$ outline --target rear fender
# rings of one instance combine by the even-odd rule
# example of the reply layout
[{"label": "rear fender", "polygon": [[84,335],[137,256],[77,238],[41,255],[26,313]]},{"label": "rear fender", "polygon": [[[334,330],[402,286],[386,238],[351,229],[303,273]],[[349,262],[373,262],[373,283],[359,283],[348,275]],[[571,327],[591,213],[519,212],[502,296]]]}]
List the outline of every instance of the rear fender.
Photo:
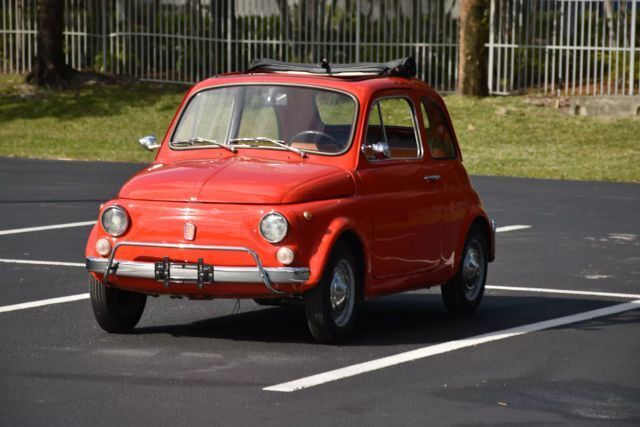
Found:
[{"label": "rear fender", "polygon": [[457,271],[461,261],[465,242],[470,230],[474,223],[479,223],[485,232],[485,235],[487,239],[489,256],[488,261],[490,262],[495,259],[495,236],[493,231],[491,222],[484,211],[478,207],[471,207],[465,219],[464,225],[461,229],[462,231],[462,235],[458,236],[456,250],[454,271]]}]

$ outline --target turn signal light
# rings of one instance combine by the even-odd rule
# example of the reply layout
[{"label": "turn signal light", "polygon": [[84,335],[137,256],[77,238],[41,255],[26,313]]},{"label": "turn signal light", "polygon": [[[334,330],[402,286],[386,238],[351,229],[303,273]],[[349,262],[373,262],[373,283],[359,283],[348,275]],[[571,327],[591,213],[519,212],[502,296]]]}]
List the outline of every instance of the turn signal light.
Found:
[{"label": "turn signal light", "polygon": [[96,247],[95,245],[96,250],[100,255],[104,257],[108,256],[111,252],[111,245],[109,241],[105,238],[101,238],[96,241]]},{"label": "turn signal light", "polygon": [[276,254],[277,259],[281,264],[285,265],[289,265],[294,262],[295,255],[293,250],[287,247],[282,247],[280,248],[279,248]]}]

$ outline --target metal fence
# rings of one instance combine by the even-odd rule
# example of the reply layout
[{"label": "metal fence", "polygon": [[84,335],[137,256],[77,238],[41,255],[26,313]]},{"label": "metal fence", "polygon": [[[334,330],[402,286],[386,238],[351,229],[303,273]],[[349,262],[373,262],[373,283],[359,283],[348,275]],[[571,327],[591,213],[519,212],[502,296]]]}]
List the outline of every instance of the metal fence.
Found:
[{"label": "metal fence", "polygon": [[[416,57],[420,77],[440,91],[455,91],[457,79],[459,0],[65,0],[65,34],[67,62],[76,69],[89,69],[153,81],[191,83],[217,73],[244,69],[253,58],[268,57],[289,61],[316,62],[326,57],[330,62],[383,61],[409,55]],[[488,46],[490,69],[488,85],[492,94],[505,94],[532,89],[555,94],[628,94],[638,92],[640,48],[636,0],[490,0],[490,39]],[[36,49],[36,0],[0,0],[0,71],[6,73],[25,73],[30,69]]]},{"label": "metal fence", "polygon": [[495,94],[507,94],[526,89],[536,89],[546,93],[555,93],[565,95],[610,95],[637,94],[640,75],[640,36],[637,0],[492,0],[490,12],[489,69],[489,90]]}]

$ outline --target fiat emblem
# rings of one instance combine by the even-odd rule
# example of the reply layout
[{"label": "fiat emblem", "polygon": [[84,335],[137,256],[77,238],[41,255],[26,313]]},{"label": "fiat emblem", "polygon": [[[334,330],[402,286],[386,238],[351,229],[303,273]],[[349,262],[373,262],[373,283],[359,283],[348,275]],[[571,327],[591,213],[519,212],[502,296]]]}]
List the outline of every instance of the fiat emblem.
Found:
[{"label": "fiat emblem", "polygon": [[185,223],[184,228],[184,236],[185,240],[194,240],[196,232],[196,225],[188,222],[189,223]]}]

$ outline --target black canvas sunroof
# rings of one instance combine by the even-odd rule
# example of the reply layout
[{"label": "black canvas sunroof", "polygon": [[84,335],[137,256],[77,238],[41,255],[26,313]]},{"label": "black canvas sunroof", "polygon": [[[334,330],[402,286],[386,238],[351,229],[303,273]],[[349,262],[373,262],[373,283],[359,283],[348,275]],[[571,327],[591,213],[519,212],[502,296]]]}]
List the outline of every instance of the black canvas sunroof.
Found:
[{"label": "black canvas sunroof", "polygon": [[362,63],[340,64],[332,64],[326,61],[318,64],[293,63],[278,61],[270,59],[258,59],[253,61],[245,72],[278,72],[305,73],[323,75],[345,76],[343,77],[368,75],[373,76],[392,76],[412,78],[416,76],[416,65],[413,57],[407,57],[384,63]]}]

